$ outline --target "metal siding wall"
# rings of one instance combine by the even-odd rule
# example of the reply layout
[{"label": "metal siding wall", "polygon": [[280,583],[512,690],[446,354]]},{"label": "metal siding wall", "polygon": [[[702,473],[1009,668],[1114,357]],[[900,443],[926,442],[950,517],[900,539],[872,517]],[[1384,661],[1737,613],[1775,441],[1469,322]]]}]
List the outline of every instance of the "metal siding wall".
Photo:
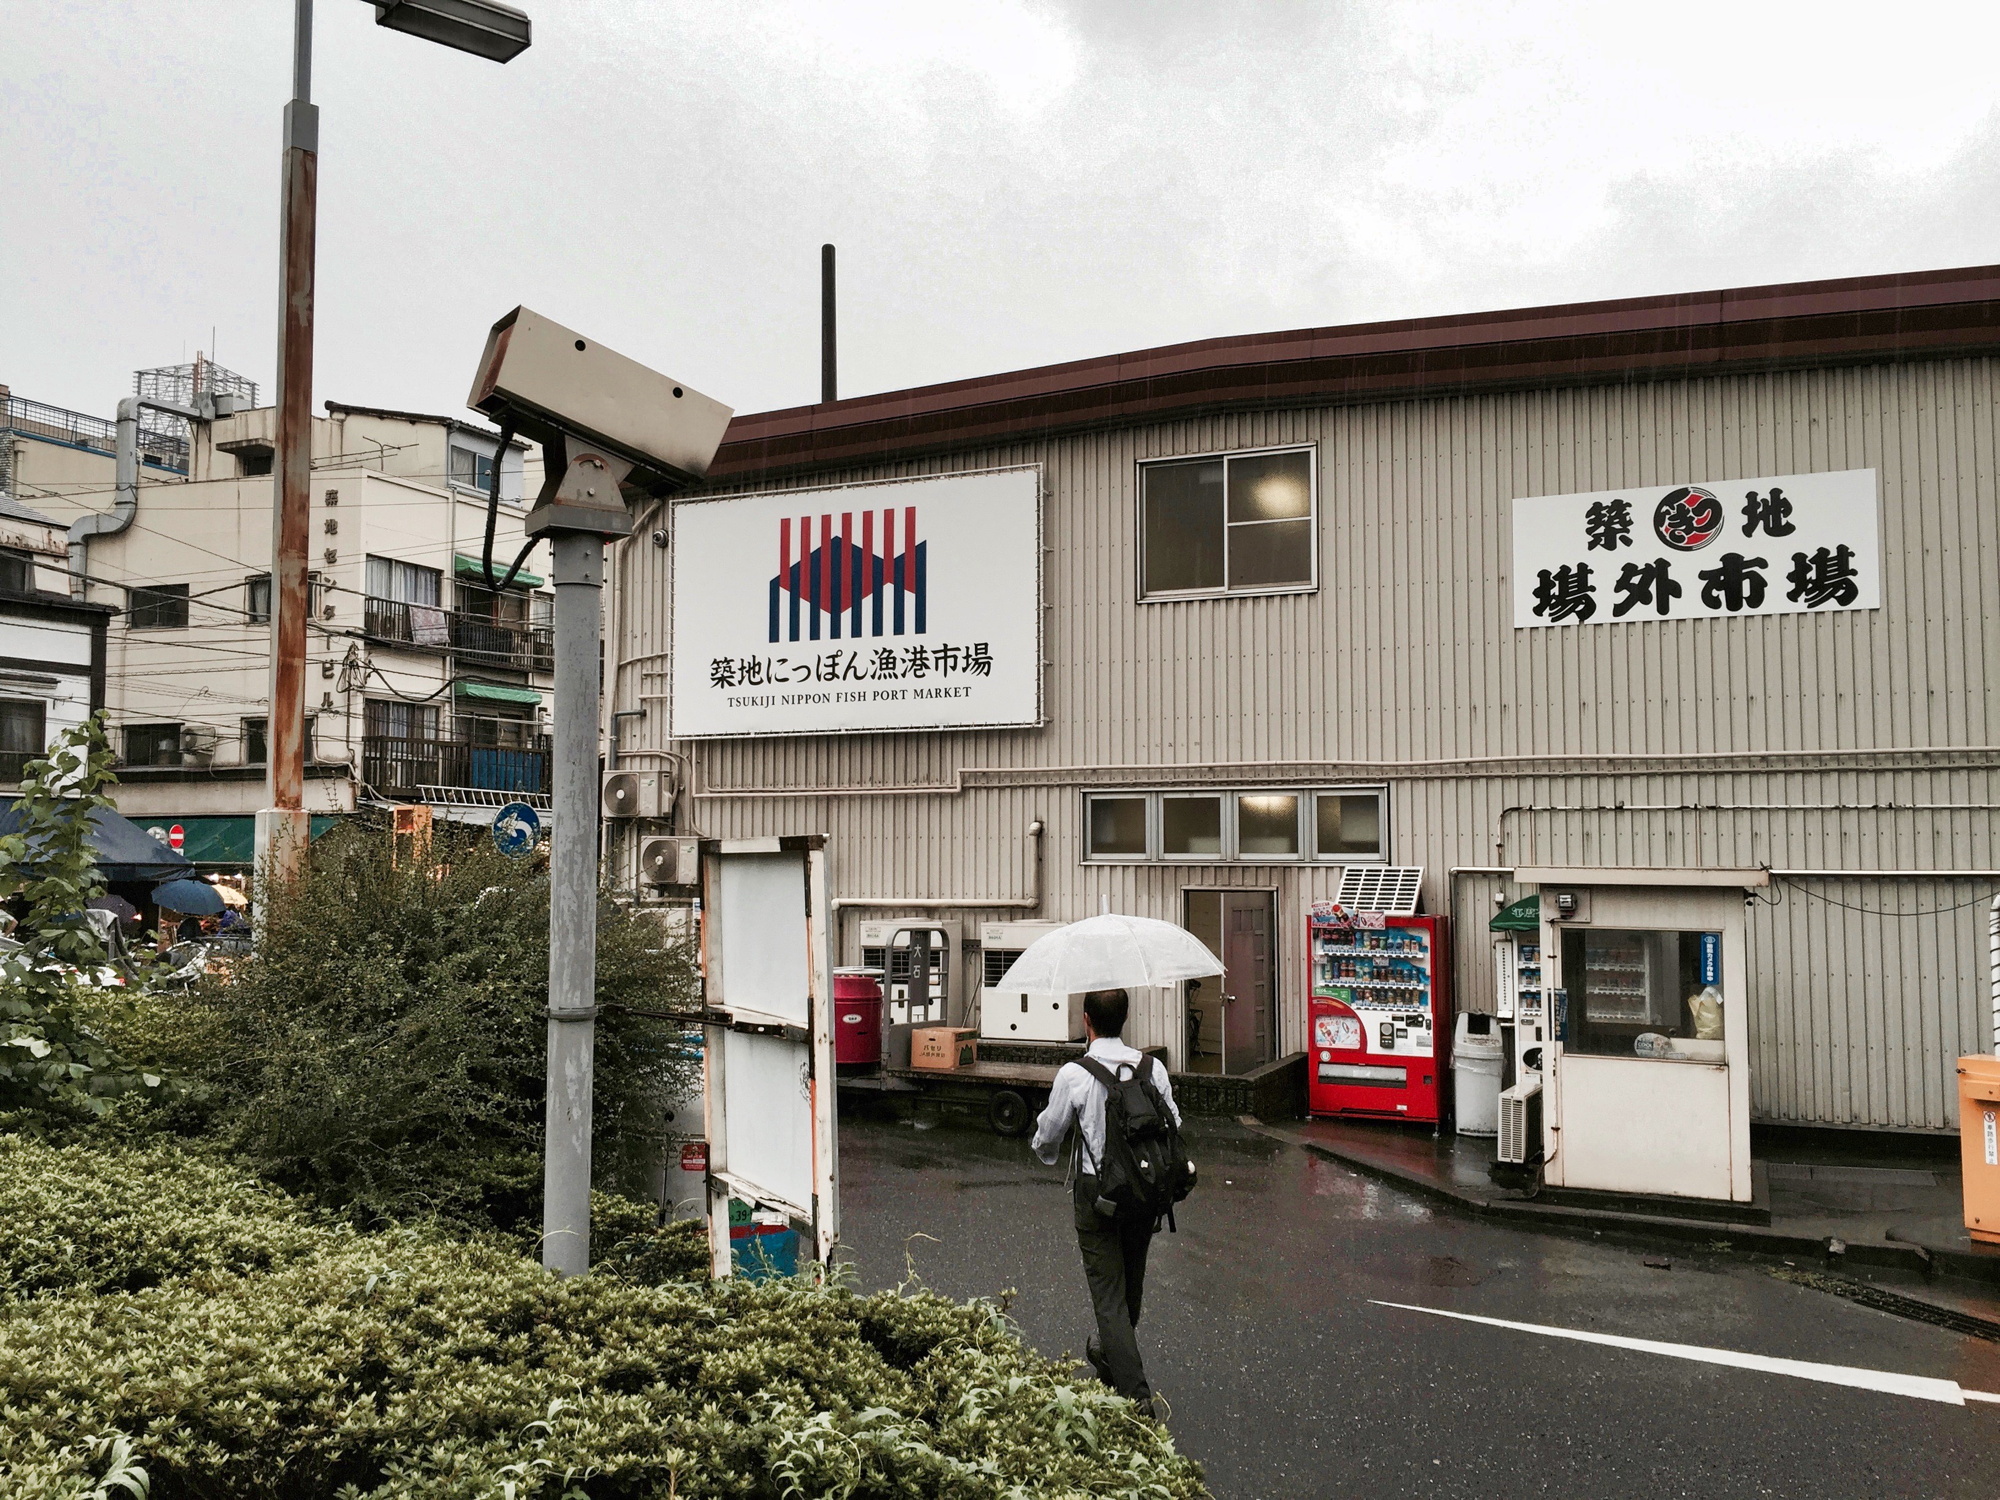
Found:
[{"label": "metal siding wall", "polygon": [[[1302,912],[1337,881],[1332,867],[1084,866],[1081,788],[1197,777],[1218,785],[1329,780],[1344,762],[1390,782],[1391,857],[1427,866],[1427,909],[1453,908],[1460,1007],[1491,1007],[1487,921],[1498,880],[1445,872],[1555,856],[1633,864],[1756,863],[1801,867],[1995,868],[1992,813],[1894,810],[1873,803],[2000,803],[1996,692],[1986,666],[2000,637],[1993,361],[1981,359],[1201,417],[761,485],[778,489],[1037,462],[1045,473],[1045,728],[670,744],[666,739],[667,552],[640,540],[620,549],[618,706],[650,711],[623,735],[635,762],[666,748],[692,758],[702,788],[693,821],[709,835],[826,832],[838,897],[997,898],[1029,890],[1027,823],[1047,821],[1045,916],[1069,919],[1113,908],[1177,920],[1183,887],[1232,883],[1278,890],[1281,1020],[1287,1048],[1304,1046]],[[1884,608],[1868,612],[1516,631],[1511,622],[1511,501],[1515,496],[1853,467],[1880,470],[1885,547]],[[1985,951],[1978,909],[1898,918],[1850,914],[1789,887],[1751,922],[1753,1106],[1763,1118],[1937,1129],[1953,1119],[1949,1059],[1984,1043]],[[1317,594],[1139,604],[1135,464],[1147,458],[1303,442],[1319,447],[1320,587]],[[1533,761],[1467,771],[1410,762],[1539,756],[1708,756],[1768,753],[1768,766],[1537,774]],[[1855,882],[1826,893],[1868,906],[1924,914],[1991,888]],[[1638,804],[1846,803],[1866,811],[1560,812]],[[1979,749],[1954,769],[1881,769],[1853,751]],[[1018,914],[970,908],[966,922]],[[631,873],[630,839],[613,843]]]}]

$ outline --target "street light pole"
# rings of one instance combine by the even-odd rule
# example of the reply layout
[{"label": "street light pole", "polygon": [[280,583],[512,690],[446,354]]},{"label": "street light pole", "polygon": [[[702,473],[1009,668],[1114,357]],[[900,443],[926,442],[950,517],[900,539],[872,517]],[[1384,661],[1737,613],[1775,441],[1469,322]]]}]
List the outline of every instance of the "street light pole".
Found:
[{"label": "street light pole", "polygon": [[296,0],[292,98],[284,110],[279,337],[274,483],[270,701],[266,725],[268,807],[258,814],[256,855],[260,877],[280,886],[292,883],[302,871],[310,819],[304,808],[304,730],[308,587],[309,486],[311,469],[318,111],[310,101],[313,0]]},{"label": "street light pole", "polygon": [[[280,299],[272,541],[270,702],[266,724],[268,806],[257,814],[255,858],[258,876],[275,887],[287,886],[303,872],[311,824],[304,806],[304,719],[309,590],[308,555],[312,430],[318,110],[310,101],[313,0],[295,0],[292,97],[284,112]],[[530,46],[532,28],[525,13],[501,0],[373,0],[377,24],[504,64]]]}]

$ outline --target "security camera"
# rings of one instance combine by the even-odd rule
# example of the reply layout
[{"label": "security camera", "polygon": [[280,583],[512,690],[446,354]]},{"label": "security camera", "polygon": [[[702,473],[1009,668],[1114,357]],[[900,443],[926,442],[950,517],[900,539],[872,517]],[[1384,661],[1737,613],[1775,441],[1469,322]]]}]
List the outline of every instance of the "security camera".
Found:
[{"label": "security camera", "polygon": [[649,368],[522,306],[493,324],[467,404],[544,446],[546,485],[527,522],[531,533],[568,526],[565,514],[579,521],[578,528],[629,533],[629,518],[620,526],[610,512],[624,510],[620,490],[627,484],[649,492],[668,484],[689,483],[704,476],[734,412],[678,380]]}]

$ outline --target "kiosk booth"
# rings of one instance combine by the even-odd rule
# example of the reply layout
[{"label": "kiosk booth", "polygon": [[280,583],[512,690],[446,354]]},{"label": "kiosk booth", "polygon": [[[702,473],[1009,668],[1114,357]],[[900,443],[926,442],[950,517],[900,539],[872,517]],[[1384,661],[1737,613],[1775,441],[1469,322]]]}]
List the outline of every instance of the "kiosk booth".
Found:
[{"label": "kiosk booth", "polygon": [[1543,1051],[1541,1115],[1544,1183],[1554,1187],[1747,1203],[1752,1198],[1744,896],[1769,881],[1766,871],[1750,869],[1519,868],[1513,875],[1539,897]]}]

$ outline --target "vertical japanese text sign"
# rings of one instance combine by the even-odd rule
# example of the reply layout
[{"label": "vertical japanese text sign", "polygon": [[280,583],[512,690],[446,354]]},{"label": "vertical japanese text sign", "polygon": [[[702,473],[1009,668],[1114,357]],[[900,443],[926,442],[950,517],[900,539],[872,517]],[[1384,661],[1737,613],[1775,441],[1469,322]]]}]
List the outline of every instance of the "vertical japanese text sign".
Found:
[{"label": "vertical japanese text sign", "polygon": [[1869,609],[1880,607],[1880,539],[1877,473],[1870,469],[1524,498],[1514,500],[1514,626],[1525,627]]}]

